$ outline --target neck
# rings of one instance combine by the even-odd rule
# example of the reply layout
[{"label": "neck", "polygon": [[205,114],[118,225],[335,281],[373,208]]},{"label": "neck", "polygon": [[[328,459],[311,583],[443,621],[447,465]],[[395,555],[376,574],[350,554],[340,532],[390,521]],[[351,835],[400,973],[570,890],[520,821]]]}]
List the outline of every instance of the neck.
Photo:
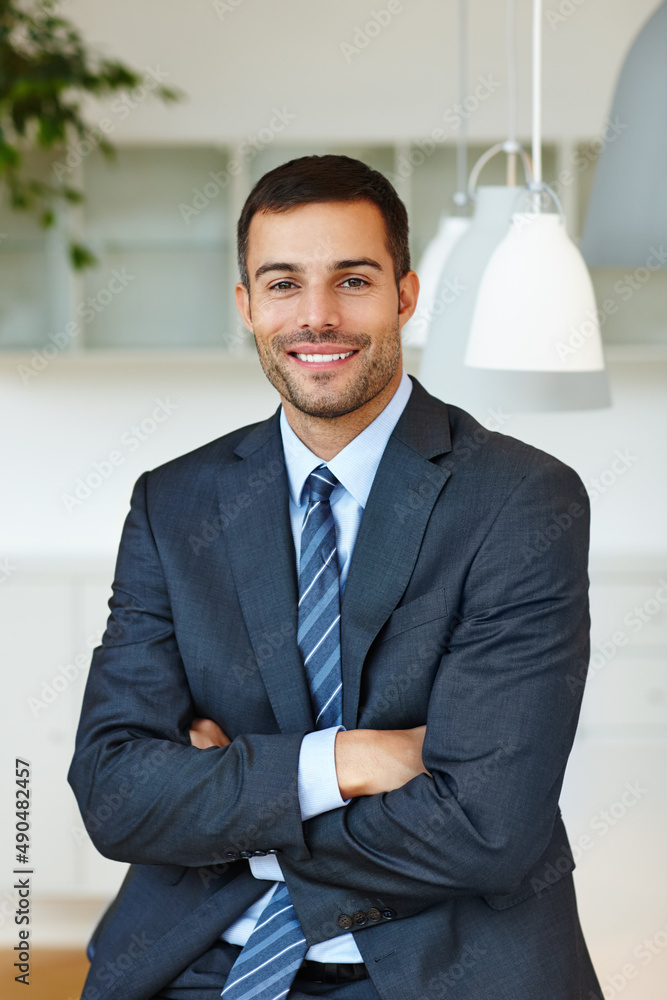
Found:
[{"label": "neck", "polygon": [[281,395],[281,399],[285,414],[291,427],[299,438],[311,451],[325,462],[330,460],[337,454],[371,423],[383,410],[396,392],[402,376],[402,365],[399,363],[398,369],[390,381],[377,395],[357,409],[337,417],[330,418],[313,416],[302,412]]}]

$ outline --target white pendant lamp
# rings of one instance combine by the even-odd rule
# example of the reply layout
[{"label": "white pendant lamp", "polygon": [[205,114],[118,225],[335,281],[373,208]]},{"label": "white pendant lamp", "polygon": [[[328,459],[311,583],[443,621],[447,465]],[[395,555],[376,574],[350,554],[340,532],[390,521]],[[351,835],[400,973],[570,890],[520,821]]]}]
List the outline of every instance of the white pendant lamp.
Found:
[{"label": "white pendant lamp", "polygon": [[[428,339],[422,354],[418,378],[428,391],[439,398],[473,412],[480,410],[480,417],[494,402],[483,393],[479,398],[478,387],[481,380],[479,371],[463,365],[479,286],[491,255],[508,231],[512,214],[528,191],[527,187],[491,186],[475,187],[481,171],[492,156],[504,151],[504,144],[499,144],[487,152],[476,164],[471,174],[469,190],[474,212],[469,229],[459,240],[441,274],[428,332]],[[528,175],[529,163],[527,156],[523,162]]]},{"label": "white pendant lamp", "polygon": [[418,304],[414,314],[403,327],[402,338],[404,346],[423,348],[427,341],[429,326],[444,304],[438,302],[438,288],[441,275],[453,249],[469,228],[471,219],[461,216],[448,216],[442,215],[436,235],[426,248],[417,268],[420,285]]},{"label": "white pendant lamp", "polygon": [[590,277],[579,252],[566,233],[561,214],[534,212],[520,212],[513,215],[510,231],[491,257],[479,291],[464,364],[474,367],[528,371],[576,372],[603,371],[604,363],[594,294]]},{"label": "white pendant lamp", "polygon": [[[469,228],[471,219],[464,215],[448,215],[444,212],[440,218],[437,232],[426,248],[416,269],[419,278],[420,288],[417,307],[412,317],[403,327],[402,338],[404,346],[422,348],[426,345],[429,327],[434,316],[442,306],[437,297],[439,281],[448,259],[459,240]],[[463,118],[457,137],[457,191],[453,199],[459,211],[463,212],[468,201],[466,190],[467,166],[467,120]],[[459,0],[458,49],[459,77],[459,104],[464,102],[467,86],[467,0]]]},{"label": "white pendant lamp", "polygon": [[[604,143],[598,159],[581,246],[582,253],[590,266],[645,267],[652,248],[660,248],[667,236],[667,0],[664,1],[650,18],[633,43],[620,73],[609,118],[600,138]],[[652,258],[652,265],[665,266],[664,253]]]},{"label": "white pendant lamp", "polygon": [[[418,377],[427,390],[437,397],[483,416],[495,404],[495,398],[486,385],[480,389],[480,384],[488,382],[486,375],[464,365],[464,357],[480,282],[492,253],[508,231],[512,214],[520,204],[528,189],[516,185],[516,169],[517,155],[521,158],[527,181],[532,177],[530,159],[515,140],[516,111],[514,37],[514,0],[508,0],[508,84],[509,136],[506,142],[496,144],[483,154],[472,169],[467,188],[467,198],[475,209],[468,228],[454,247],[442,271],[429,321],[427,342],[422,354]],[[493,157],[502,153],[507,155],[507,185],[477,187],[482,170]]]},{"label": "white pendant lamp", "polygon": [[[539,409],[554,408],[554,395],[557,409],[586,408],[610,405],[595,300],[591,281],[580,253],[567,235],[562,212],[555,196],[542,181],[541,146],[541,0],[534,0],[533,75],[533,194],[529,211],[515,212],[508,234],[493,253],[479,288],[465,360],[468,367],[513,373],[514,391],[535,373],[552,373],[557,379]],[[543,213],[541,201],[546,190],[560,208],[558,214]],[[507,398],[505,405],[511,410],[534,408],[529,399]]]}]

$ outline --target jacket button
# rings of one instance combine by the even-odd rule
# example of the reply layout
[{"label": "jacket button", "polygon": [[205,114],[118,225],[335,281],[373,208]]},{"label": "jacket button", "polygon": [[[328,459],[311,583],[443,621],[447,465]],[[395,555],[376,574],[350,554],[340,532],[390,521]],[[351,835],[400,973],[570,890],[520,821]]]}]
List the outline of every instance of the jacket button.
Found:
[{"label": "jacket button", "polygon": [[236,860],[240,857],[239,856],[238,852],[232,850],[225,852],[225,858],[228,860]]},{"label": "jacket button", "polygon": [[391,919],[396,916],[396,911],[391,908],[386,908],[381,911],[382,915],[385,919]]},{"label": "jacket button", "polygon": [[247,850],[243,850],[239,852],[239,856],[242,858],[247,859],[251,857],[253,852]]},{"label": "jacket button", "polygon": [[259,850],[255,850],[252,852],[253,856],[265,856],[267,855],[267,851],[257,849]]},{"label": "jacket button", "polygon": [[282,851],[281,849],[268,849],[266,853],[272,855],[276,855],[283,852]]},{"label": "jacket button", "polygon": [[354,924],[358,926],[364,926],[367,922],[367,914],[363,911],[357,911],[353,916],[353,920]]},{"label": "jacket button", "polygon": [[340,928],[348,930],[352,925],[352,919],[348,914],[344,914],[338,917],[337,923]]},{"label": "jacket button", "polygon": [[382,915],[379,909],[373,907],[368,910],[366,915],[370,921],[376,921],[380,920]]}]

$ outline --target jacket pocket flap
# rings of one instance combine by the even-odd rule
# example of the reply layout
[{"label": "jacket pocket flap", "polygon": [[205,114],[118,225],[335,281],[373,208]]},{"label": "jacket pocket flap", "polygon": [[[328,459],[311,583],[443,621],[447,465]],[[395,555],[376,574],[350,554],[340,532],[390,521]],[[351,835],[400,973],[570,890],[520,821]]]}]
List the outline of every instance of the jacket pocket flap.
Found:
[{"label": "jacket pocket flap", "polygon": [[382,642],[399,633],[434,620],[444,617],[448,614],[445,588],[441,587],[430,591],[423,595],[395,609],[388,619],[383,628],[377,637],[377,642]]}]

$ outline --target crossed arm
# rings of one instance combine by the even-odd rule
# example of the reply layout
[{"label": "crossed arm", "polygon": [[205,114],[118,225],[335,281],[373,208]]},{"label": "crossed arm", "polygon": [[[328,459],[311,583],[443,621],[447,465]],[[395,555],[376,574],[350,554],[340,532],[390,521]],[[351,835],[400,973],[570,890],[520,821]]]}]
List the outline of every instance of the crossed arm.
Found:
[{"label": "crossed arm", "polygon": [[[335,742],[335,765],[341,797],[345,799],[391,791],[400,787],[420,773],[429,773],[423,765],[422,752],[426,725],[402,730],[353,730],[338,732]],[[200,749],[226,746],[232,741],[212,719],[194,718],[189,731],[191,744]]]},{"label": "crossed arm", "polygon": [[[350,894],[380,898],[405,917],[452,896],[512,892],[543,853],[553,832],[561,783],[577,720],[582,688],[568,683],[588,660],[587,548],[588,516],[576,517],[546,552],[525,551],[525,540],[553,529],[553,519],[579,494],[581,480],[561,465],[544,463],[525,476],[496,517],[469,567],[461,604],[461,616],[432,684],[426,724],[413,730],[352,730],[336,735],[335,760],[341,794],[352,802],[302,822],[296,796],[299,748],[305,733],[241,734],[231,740],[209,720],[191,726],[196,713],[176,638],[164,568],[148,519],[145,476],[138,482],[121,544],[112,610],[114,626],[94,655],[69,779],[94,841],[103,855],[123,861],[204,866],[218,862],[229,844],[281,848],[281,867],[310,944],[331,936],[327,923]],[[171,706],[167,718],[159,705]]]}]

